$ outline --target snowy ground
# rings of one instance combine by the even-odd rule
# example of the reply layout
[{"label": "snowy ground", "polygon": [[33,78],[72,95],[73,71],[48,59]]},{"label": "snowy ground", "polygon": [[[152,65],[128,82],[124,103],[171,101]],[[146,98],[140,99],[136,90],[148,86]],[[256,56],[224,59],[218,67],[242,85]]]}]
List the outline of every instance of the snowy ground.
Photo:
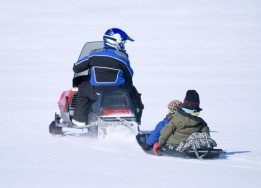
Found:
[{"label": "snowy ground", "polygon": [[[239,188],[250,187],[261,187],[261,159],[259,110],[261,105],[261,3],[257,0],[201,0],[167,1],[145,0],[121,1],[47,0],[43,1],[23,0],[0,0],[0,51],[1,63],[0,70],[1,126],[0,147],[0,188],[69,187],[191,187],[235,187]],[[119,27],[127,31],[136,41],[127,45],[132,65],[135,71],[134,82],[142,93],[145,109],[141,129],[152,130],[156,123],[163,118],[167,111],[166,106],[171,99],[183,99],[188,89],[196,89],[200,94],[203,111],[201,115],[208,123],[212,131],[212,136],[218,143],[218,147],[229,152],[222,159],[202,161],[145,155],[134,141],[113,140],[95,141],[77,134],[70,134],[70,129],[66,137],[53,137],[48,132],[48,126],[53,118],[61,91],[71,88],[72,65],[76,60],[84,43],[93,40],[100,40],[105,30],[110,27]]]}]

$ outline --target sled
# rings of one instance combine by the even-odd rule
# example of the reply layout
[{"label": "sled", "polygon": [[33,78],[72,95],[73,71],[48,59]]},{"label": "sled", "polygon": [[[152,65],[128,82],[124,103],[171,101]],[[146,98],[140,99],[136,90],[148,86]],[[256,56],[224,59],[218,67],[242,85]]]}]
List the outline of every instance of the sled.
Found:
[{"label": "sled", "polygon": [[[165,146],[158,150],[158,155],[161,156],[167,156],[185,158],[204,159],[216,159],[220,157],[221,153],[224,153],[222,149],[213,149],[215,148],[207,149],[199,149],[195,150],[191,149],[181,152],[177,151],[173,148],[167,147],[169,146]],[[146,134],[138,134],[136,137],[136,139],[139,145],[146,154],[155,155],[152,151],[152,147],[150,148],[148,148],[144,147],[144,143],[148,135]]]}]

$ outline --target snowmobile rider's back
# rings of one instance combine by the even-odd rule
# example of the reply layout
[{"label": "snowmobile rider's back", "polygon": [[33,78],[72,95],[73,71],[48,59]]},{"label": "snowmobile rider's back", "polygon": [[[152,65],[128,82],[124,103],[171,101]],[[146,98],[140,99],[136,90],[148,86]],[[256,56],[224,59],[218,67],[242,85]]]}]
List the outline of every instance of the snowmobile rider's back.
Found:
[{"label": "snowmobile rider's back", "polygon": [[107,29],[103,37],[104,45],[103,49],[98,49],[91,52],[86,56],[76,62],[73,67],[73,71],[76,73],[82,72],[89,69],[89,75],[82,79],[78,86],[78,96],[77,100],[74,114],[72,122],[78,126],[85,126],[86,121],[86,117],[89,111],[90,103],[98,98],[100,92],[105,90],[109,90],[123,88],[127,90],[136,109],[138,109],[137,112],[138,121],[140,122],[143,106],[139,94],[134,86],[132,81],[133,71],[131,67],[125,47],[126,40],[135,41],[127,35],[123,30],[117,28]]}]

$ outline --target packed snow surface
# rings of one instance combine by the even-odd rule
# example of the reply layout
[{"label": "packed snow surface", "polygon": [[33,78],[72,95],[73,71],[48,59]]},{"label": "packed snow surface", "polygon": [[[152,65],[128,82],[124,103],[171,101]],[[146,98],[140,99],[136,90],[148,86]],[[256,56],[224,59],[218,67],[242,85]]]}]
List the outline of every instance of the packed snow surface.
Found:
[{"label": "packed snow surface", "polygon": [[[186,0],[182,1],[170,0],[94,1],[47,0],[43,1],[23,0],[1,0],[0,11],[0,52],[1,62],[0,71],[1,125],[0,148],[0,188],[43,188],[124,187],[190,187],[213,188],[217,187],[236,188],[261,188],[261,152],[260,141],[261,125],[259,120],[261,104],[261,2],[257,0]],[[66,129],[66,136],[56,137],[48,134],[48,126],[54,118],[54,113],[58,111],[57,102],[62,91],[71,88],[72,68],[85,42],[101,40],[104,32],[111,27],[120,27],[136,40],[127,44],[127,49],[134,72],[134,83],[141,93],[145,107],[141,126],[141,130],[151,130],[166,115],[168,101],[175,99],[183,100],[187,89],[196,89],[200,95],[202,111],[200,115],[205,119],[211,130],[211,135],[217,142],[219,147],[228,153],[217,160],[206,160],[186,159],[146,155],[134,140],[115,136],[114,139],[94,140],[87,137],[84,131]]]}]

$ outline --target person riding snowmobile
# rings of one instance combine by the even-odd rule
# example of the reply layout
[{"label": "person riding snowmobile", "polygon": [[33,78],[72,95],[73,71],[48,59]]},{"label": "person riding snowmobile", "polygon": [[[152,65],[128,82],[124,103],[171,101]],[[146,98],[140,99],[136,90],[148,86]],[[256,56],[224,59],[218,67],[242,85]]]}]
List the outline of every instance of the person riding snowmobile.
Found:
[{"label": "person riding snowmobile", "polygon": [[154,144],[153,147],[153,153],[157,155],[158,151],[158,149],[165,145],[170,145],[173,147],[178,147],[181,142],[185,142],[192,133],[199,132],[207,133],[209,135],[210,130],[206,123],[202,118],[198,117],[199,113],[202,109],[199,107],[200,101],[198,93],[194,90],[188,90],[185,97],[184,101],[182,104],[180,109],[174,113],[172,120],[161,130],[160,134],[159,141]]},{"label": "person riding snowmobile", "polygon": [[82,80],[78,86],[78,95],[74,113],[72,121],[77,127],[85,126],[86,118],[89,111],[90,103],[98,98],[100,92],[105,90],[109,90],[123,88],[127,90],[133,103],[136,110],[136,115],[138,123],[140,123],[143,107],[140,95],[141,96],[133,85],[132,76],[133,78],[133,69],[131,68],[127,52],[126,54],[125,44],[127,40],[131,41],[135,41],[127,35],[127,33],[120,29],[116,28],[111,28],[106,31],[103,37],[104,44],[104,48],[95,50],[85,57],[79,60],[73,65],[73,70],[76,74],[89,69],[90,75]]}]

